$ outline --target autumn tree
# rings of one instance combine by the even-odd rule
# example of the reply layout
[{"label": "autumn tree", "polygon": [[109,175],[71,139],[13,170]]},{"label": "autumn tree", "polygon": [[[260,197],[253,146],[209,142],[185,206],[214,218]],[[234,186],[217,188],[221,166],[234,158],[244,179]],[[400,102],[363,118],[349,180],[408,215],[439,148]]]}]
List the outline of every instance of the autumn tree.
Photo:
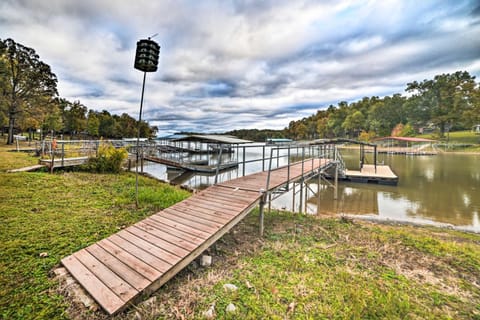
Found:
[{"label": "autumn tree", "polygon": [[349,132],[352,137],[357,137],[364,126],[365,124],[365,118],[362,112],[358,110],[347,115],[344,122],[343,121],[342,127],[348,132]]},{"label": "autumn tree", "polygon": [[475,88],[475,78],[465,71],[458,71],[453,74],[443,74],[435,76],[433,80],[425,80],[420,83],[416,81],[408,83],[406,91],[414,93],[415,105],[414,114],[422,115],[434,124],[438,126],[441,134],[442,138],[448,127],[457,124],[461,119],[462,114],[472,105],[472,98]]},{"label": "autumn tree", "polygon": [[0,77],[2,84],[2,100],[5,105],[8,119],[8,135],[7,144],[12,144],[15,124],[16,120],[21,116],[25,108],[29,107],[34,108],[36,99],[40,97],[53,97],[57,96],[57,78],[48,65],[41,61],[39,57],[33,49],[24,46],[11,39],[0,41],[0,60],[2,65]]}]

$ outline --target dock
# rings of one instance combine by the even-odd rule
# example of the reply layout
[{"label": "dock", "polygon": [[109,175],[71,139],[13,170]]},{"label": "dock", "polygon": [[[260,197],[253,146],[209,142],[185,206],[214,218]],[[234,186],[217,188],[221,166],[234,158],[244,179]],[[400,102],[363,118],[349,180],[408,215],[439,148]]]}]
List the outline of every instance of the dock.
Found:
[{"label": "dock", "polygon": [[61,158],[63,157],[58,158],[54,158],[53,163],[52,165],[52,159],[40,159],[39,162],[40,165],[46,166],[51,169],[51,168],[53,164],[53,168],[59,168],[75,166],[82,165],[87,163],[89,158],[89,157],[84,156],[86,157],[77,157]]},{"label": "dock", "polygon": [[199,164],[188,162],[182,162],[164,158],[162,157],[144,156],[143,159],[147,161],[153,162],[180,169],[193,172],[206,173],[216,173],[217,169],[221,171],[224,170],[238,167],[238,162],[230,162],[222,163],[218,165],[213,165]]},{"label": "dock", "polygon": [[396,185],[398,182],[398,176],[393,172],[389,166],[385,165],[376,165],[378,166],[364,164],[362,169],[359,171],[346,169],[343,179],[348,181],[366,183],[374,183],[388,185]]},{"label": "dock", "polygon": [[315,158],[301,161],[282,167],[245,176],[211,186],[183,201],[161,211],[107,238],[89,246],[65,258],[61,262],[86,291],[96,300],[101,307],[111,315],[118,313],[141,298],[150,295],[185,267],[239,222],[260,203],[261,211],[267,194],[284,189],[286,184],[304,180],[320,174],[325,169],[337,163],[329,159]]}]

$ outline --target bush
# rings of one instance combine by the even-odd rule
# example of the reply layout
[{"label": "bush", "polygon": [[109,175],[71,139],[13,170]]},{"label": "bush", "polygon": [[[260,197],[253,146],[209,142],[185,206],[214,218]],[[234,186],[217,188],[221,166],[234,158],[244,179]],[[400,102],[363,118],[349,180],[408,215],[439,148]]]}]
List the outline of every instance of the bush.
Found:
[{"label": "bush", "polygon": [[117,149],[111,145],[100,145],[96,156],[89,159],[87,166],[88,170],[100,173],[119,173],[122,167],[122,163],[127,159],[128,153],[125,148],[121,148]]}]

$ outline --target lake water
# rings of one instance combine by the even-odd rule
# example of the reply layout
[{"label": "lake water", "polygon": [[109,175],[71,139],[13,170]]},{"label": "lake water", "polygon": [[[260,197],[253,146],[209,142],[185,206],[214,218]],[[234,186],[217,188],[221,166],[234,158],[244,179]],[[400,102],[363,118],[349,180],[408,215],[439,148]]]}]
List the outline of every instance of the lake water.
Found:
[{"label": "lake water", "polygon": [[[323,181],[320,186],[320,204],[313,193],[317,191],[317,181],[311,182],[306,211],[311,214],[331,215],[344,214],[364,215],[377,218],[431,224],[449,224],[480,233],[480,155],[447,154],[431,156],[380,155],[378,161],[389,165],[400,178],[397,186],[340,182],[338,190],[338,200],[333,200],[333,190]],[[242,176],[244,169],[246,174],[261,171],[262,167],[268,168],[268,163],[257,162],[223,173],[219,176],[219,182]],[[179,176],[181,172],[168,170],[164,165],[151,164],[145,167],[145,171],[163,180],[172,180]],[[185,175],[182,183],[194,188],[203,188],[214,183],[215,177],[211,175]],[[293,192],[288,192],[274,201],[271,206],[278,209],[292,210],[295,201],[295,211],[299,210],[299,194],[293,199]],[[359,152],[355,150],[342,150],[342,154],[349,169],[359,169]],[[261,158],[263,151],[260,147],[245,149],[245,159]],[[241,148],[233,157],[244,158]],[[279,158],[279,164],[287,163],[285,158]],[[368,155],[366,159],[371,161],[372,155]],[[268,146],[265,154],[270,155]],[[230,155],[225,155],[226,162]]]}]

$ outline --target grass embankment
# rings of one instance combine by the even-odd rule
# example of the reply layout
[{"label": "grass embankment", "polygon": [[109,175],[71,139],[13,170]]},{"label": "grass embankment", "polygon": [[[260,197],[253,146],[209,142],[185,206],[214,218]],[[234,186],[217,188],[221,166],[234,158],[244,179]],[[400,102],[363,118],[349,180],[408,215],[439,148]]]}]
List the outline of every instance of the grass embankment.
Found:
[{"label": "grass embankment", "polygon": [[[266,235],[260,239],[257,232],[258,213],[254,212],[208,250],[215,257],[211,268],[199,268],[192,264],[155,293],[154,303],[137,306],[115,317],[119,319],[170,319],[175,318],[199,319],[213,303],[217,319],[420,319],[480,319],[480,236],[439,229],[402,226],[386,226],[328,218],[324,219],[286,213],[273,213],[266,216]],[[7,319],[59,319],[69,317],[95,319],[108,318],[101,312],[73,309],[73,314],[69,300],[58,293],[58,286],[48,275],[61,258],[155,211],[188,196],[184,192],[149,179],[141,179],[140,199],[146,206],[141,210],[135,210],[132,188],[134,177],[128,174],[112,175],[94,175],[83,173],[25,173],[7,174],[0,171],[1,220],[0,317]],[[227,283],[237,285],[238,291],[228,293],[222,286]],[[226,314],[225,309],[230,302],[238,309],[232,314]],[[48,257],[40,257],[41,252],[48,252]]]},{"label": "grass embankment", "polygon": [[[6,170],[35,164],[38,160],[24,153],[6,152],[9,148],[4,146],[0,147],[0,221],[0,319],[47,319],[66,318],[66,299],[54,292],[58,284],[49,278],[49,272],[64,257],[117,231],[121,228],[188,197],[189,192],[146,178],[140,177],[139,198],[143,208],[136,210],[134,193],[135,179],[134,175],[126,173],[117,175],[58,171],[52,175],[40,172],[33,173],[5,173]],[[47,253],[47,257],[41,257],[41,253]]]},{"label": "grass embankment", "polygon": [[[324,219],[287,213],[274,213],[266,217],[267,234],[262,240],[257,235],[257,215],[253,214],[217,243],[216,248],[211,250],[219,254],[213,258],[217,265],[207,270],[190,268],[158,292],[157,308],[143,310],[145,315],[157,314],[162,318],[172,318],[184,316],[190,319],[201,318],[203,313],[213,304],[218,318],[237,319],[480,319],[480,236],[432,228],[421,228],[405,226],[385,226],[330,218]],[[239,289],[235,292],[226,292],[222,286],[227,283],[235,284]],[[238,308],[233,315],[226,314],[225,309],[230,302]]]},{"label": "grass embankment", "polygon": [[455,132],[451,132],[447,134],[443,138],[439,139],[438,134],[429,134],[419,135],[419,137],[430,139],[439,140],[439,147],[442,151],[449,152],[480,152],[480,135],[475,133],[471,131],[457,131]]}]

